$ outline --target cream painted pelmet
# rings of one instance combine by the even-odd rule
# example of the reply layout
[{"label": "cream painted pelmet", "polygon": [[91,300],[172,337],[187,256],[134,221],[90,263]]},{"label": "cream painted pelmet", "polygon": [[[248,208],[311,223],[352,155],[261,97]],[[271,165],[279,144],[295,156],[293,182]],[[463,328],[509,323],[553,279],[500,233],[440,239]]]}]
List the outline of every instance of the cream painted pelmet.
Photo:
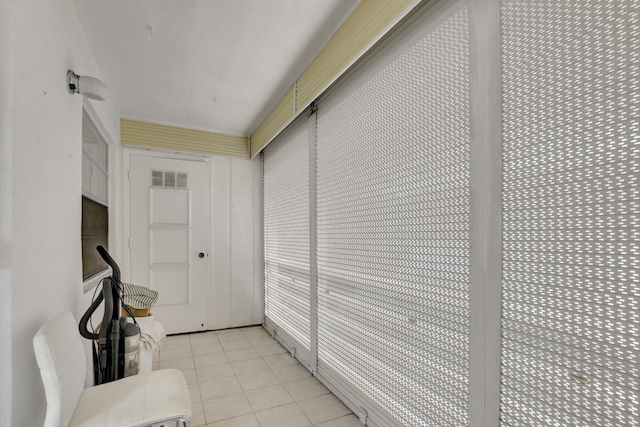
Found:
[{"label": "cream painted pelmet", "polygon": [[[333,83],[397,22],[411,11],[419,2],[415,0],[363,0],[332,37],[296,81],[294,90],[290,89],[254,133],[251,137],[251,157],[255,156],[270,143],[273,138],[317,97]],[[291,114],[283,114],[288,110]]]},{"label": "cream painted pelmet", "polygon": [[121,141],[123,145],[137,146],[168,150],[230,156],[245,158],[249,158],[248,137],[230,135],[158,124],[128,119],[121,119]]},{"label": "cream painted pelmet", "polygon": [[291,119],[295,113],[295,84],[287,92],[251,137],[251,157],[255,156],[261,149],[265,147],[269,140],[279,133],[282,129]]}]

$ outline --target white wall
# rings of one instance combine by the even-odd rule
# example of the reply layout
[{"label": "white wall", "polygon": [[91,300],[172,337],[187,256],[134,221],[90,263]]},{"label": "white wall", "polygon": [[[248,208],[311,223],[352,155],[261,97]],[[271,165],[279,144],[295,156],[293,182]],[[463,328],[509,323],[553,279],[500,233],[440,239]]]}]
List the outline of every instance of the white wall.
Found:
[{"label": "white wall", "polygon": [[[2,204],[1,229],[0,300],[10,299],[1,315],[2,328],[12,325],[10,331],[0,332],[2,373],[0,392],[0,425],[31,426],[42,425],[46,408],[44,391],[33,352],[32,339],[39,327],[61,311],[70,310],[78,319],[88,306],[88,296],[82,293],[80,228],[81,214],[81,129],[83,98],[66,92],[66,70],[72,69],[79,74],[102,78],[88,46],[71,0],[25,1],[0,0],[2,19],[0,51],[2,55],[0,121],[3,125],[0,147],[4,168],[0,198]],[[216,251],[222,255],[214,261],[213,291],[216,305],[223,307],[213,312],[213,327],[220,328],[261,323],[261,255],[259,206],[261,174],[259,160],[249,161],[215,158],[213,176],[214,216],[213,233]],[[97,103],[89,102],[107,138],[117,144],[119,140],[118,121],[111,102]],[[4,37],[10,26],[12,16],[16,16],[13,37]],[[122,257],[122,241],[116,240],[116,260]],[[111,193],[122,194],[120,180],[116,180]],[[111,149],[115,160],[121,155],[118,147]],[[117,207],[115,224],[121,223],[121,212]],[[216,226],[218,219],[226,219],[226,226]],[[217,174],[226,176],[226,180],[216,181]],[[113,175],[119,176],[117,159]],[[225,194],[227,198],[219,203],[214,202]],[[110,202],[117,205],[120,201],[117,197]]]},{"label": "white wall", "polygon": [[11,273],[12,217],[12,156],[13,112],[13,91],[14,28],[16,4],[15,0],[0,0],[0,59],[0,115],[0,380],[0,426],[11,426],[12,402],[12,334],[11,328],[12,322]]},{"label": "white wall", "polygon": [[[16,3],[15,37],[13,125],[12,145],[13,157],[13,176],[12,265],[11,269],[12,281],[12,426],[37,426],[43,423],[46,405],[43,388],[32,347],[32,337],[42,324],[63,310],[69,310],[78,317],[86,308],[82,288],[80,232],[81,210],[81,144],[82,96],[67,94],[65,73],[69,68],[82,75],[101,76],[89,49],[71,0],[56,0],[46,1],[25,0]],[[95,104],[95,108],[112,140],[118,141],[117,120],[110,102]]]},{"label": "white wall", "polygon": [[212,304],[210,312],[210,324],[212,329],[221,329],[262,323],[262,313],[263,295],[261,229],[262,219],[261,208],[262,172],[260,158],[249,160],[232,159],[221,157],[212,157],[212,166]]}]

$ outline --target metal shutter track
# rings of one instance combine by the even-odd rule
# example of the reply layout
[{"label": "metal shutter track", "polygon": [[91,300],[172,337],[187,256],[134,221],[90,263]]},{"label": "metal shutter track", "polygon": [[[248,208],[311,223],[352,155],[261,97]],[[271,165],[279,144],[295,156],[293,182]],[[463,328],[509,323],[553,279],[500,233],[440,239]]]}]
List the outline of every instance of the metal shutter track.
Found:
[{"label": "metal shutter track", "polygon": [[298,126],[284,134],[264,151],[264,216],[265,238],[265,325],[281,339],[291,352],[295,351],[308,366],[310,362],[310,282],[309,163],[309,134],[306,126]]}]

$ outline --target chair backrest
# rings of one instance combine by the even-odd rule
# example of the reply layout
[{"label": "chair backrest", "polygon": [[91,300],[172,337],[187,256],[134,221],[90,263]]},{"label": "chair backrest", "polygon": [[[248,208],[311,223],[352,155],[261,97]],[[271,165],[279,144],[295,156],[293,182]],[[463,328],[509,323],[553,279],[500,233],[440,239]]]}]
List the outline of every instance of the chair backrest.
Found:
[{"label": "chair backrest", "polygon": [[34,336],[33,343],[36,357],[44,385],[47,402],[47,409],[44,427],[65,427],[69,424],[83,390],[86,373],[86,357],[82,342],[74,316],[69,312],[63,312],[44,325]]}]

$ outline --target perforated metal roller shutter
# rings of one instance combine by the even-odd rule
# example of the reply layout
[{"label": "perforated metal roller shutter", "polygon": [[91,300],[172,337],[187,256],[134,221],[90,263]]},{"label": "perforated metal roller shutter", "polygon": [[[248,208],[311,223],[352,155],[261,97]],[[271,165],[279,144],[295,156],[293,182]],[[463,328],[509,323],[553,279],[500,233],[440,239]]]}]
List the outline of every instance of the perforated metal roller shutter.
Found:
[{"label": "perforated metal roller shutter", "polygon": [[503,334],[501,392],[501,425],[506,426],[639,426],[640,322],[639,232],[640,220],[640,119],[640,2],[636,0],[558,0],[550,1],[506,0],[502,1],[503,102]]},{"label": "perforated metal roller shutter", "polygon": [[302,123],[281,136],[264,151],[264,225],[265,247],[265,326],[288,344],[289,349],[298,353],[308,365],[310,344],[310,291],[309,287],[310,265],[309,197],[309,133],[307,125]]},{"label": "perforated metal roller shutter", "polygon": [[[317,248],[318,282],[318,373],[335,384],[342,384],[345,396],[356,390],[402,425],[454,426],[469,424],[469,287],[470,191],[469,30],[467,9],[458,8],[451,16],[427,27],[419,40],[352,90],[345,90],[320,105],[317,118]],[[363,404],[364,409],[370,413],[373,407]]]}]

